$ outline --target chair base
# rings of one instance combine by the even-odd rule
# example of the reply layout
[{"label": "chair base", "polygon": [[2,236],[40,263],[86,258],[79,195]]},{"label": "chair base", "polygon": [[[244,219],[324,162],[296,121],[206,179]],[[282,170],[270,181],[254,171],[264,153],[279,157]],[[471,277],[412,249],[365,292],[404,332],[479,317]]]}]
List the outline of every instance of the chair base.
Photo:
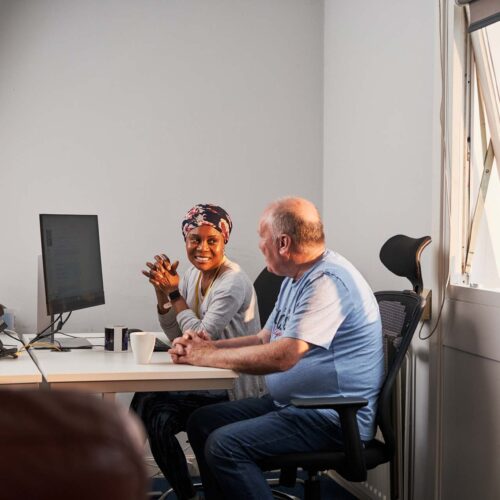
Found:
[{"label": "chair base", "polygon": [[272,490],[273,499],[280,500],[301,500],[300,498],[280,491],[274,490]]},{"label": "chair base", "polygon": [[[297,497],[291,494],[276,490],[271,487],[274,487],[279,486],[280,482],[279,478],[274,478],[276,479],[268,479],[266,480],[268,484],[271,488],[273,496],[274,499],[281,500],[301,500],[300,497]],[[301,479],[297,479],[297,483],[302,483],[305,482]]]},{"label": "chair base", "polygon": [[[159,497],[158,500],[167,500],[169,496],[175,493],[173,488],[170,488]],[[201,482],[199,483],[194,483],[193,486],[196,491],[203,491],[203,486]]]},{"label": "chair base", "polygon": [[[301,500],[300,498],[290,494],[280,491],[272,489],[273,498],[277,500]],[[170,495],[174,494],[174,489],[170,488],[161,495],[157,500],[167,500]],[[279,479],[268,479],[267,481],[270,486],[279,486]],[[202,483],[194,483],[193,485],[196,491],[203,491]],[[300,478],[297,482],[304,482]]]}]

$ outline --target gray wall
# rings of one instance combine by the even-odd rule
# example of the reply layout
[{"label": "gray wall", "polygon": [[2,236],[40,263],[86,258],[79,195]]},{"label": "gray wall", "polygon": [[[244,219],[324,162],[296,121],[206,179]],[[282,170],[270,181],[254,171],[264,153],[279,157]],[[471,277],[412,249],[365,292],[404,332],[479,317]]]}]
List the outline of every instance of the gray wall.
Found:
[{"label": "gray wall", "polygon": [[[411,288],[408,281],[390,274],[380,262],[378,255],[381,246],[391,236],[402,233],[415,237],[432,235],[434,242],[423,254],[424,285],[437,295],[436,262],[440,247],[439,234],[439,106],[437,3],[431,0],[415,1],[387,0],[380,2],[352,2],[334,0],[325,2],[325,60],[324,175],[323,198],[325,225],[330,245],[348,257],[363,273],[374,289]],[[436,426],[437,396],[434,392],[438,375],[431,342],[416,339],[413,344],[416,364],[416,395],[413,498],[420,500],[433,498],[436,474]],[[380,472],[371,476],[369,482],[382,493],[387,493],[387,478]],[[365,489],[365,494],[376,496],[373,490]]]},{"label": "gray wall", "polygon": [[186,262],[180,227],[181,218],[194,203],[211,202],[224,206],[232,215],[235,227],[227,251],[254,279],[264,263],[257,246],[257,221],[262,208],[276,197],[292,194],[306,196],[322,206],[323,4],[321,0],[166,0],[36,0],[30,1],[0,0],[0,167],[2,238],[0,249],[0,301],[15,310],[18,329],[28,333],[36,329],[37,257],[40,253],[38,213],[90,213],[99,215],[106,306],[74,312],[66,331],[101,330],[106,323],[119,323],[157,330],[152,289],[140,272],[145,261],[160,251]]}]

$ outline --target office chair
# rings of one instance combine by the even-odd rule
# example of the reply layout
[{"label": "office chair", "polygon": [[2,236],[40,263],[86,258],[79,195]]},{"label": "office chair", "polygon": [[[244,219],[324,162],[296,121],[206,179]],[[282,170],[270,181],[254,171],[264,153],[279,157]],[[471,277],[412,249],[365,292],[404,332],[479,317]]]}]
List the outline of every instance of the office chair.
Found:
[{"label": "office chair", "polygon": [[256,292],[261,325],[264,326],[273,309],[280,290],[281,284],[284,278],[283,276],[278,276],[268,271],[265,267],[254,281],[254,288]]},{"label": "office chair", "polygon": [[[292,404],[299,408],[324,408],[335,409],[339,414],[344,443],[342,447],[330,450],[306,453],[298,453],[269,457],[259,464],[263,470],[281,470],[280,481],[281,486],[295,486],[298,467],[303,469],[308,477],[304,482],[304,500],[321,499],[319,475],[321,471],[334,470],[347,480],[360,482],[366,480],[368,470],[387,462],[392,462],[396,448],[396,437],[393,425],[394,419],[394,383],[424,309],[425,301],[421,294],[423,290],[420,263],[420,256],[423,250],[431,241],[430,237],[414,239],[403,235],[397,235],[386,242],[381,249],[380,257],[384,265],[395,274],[407,277],[412,284],[413,290],[399,291],[380,291],[375,294],[381,312],[386,368],[386,374],[379,397],[376,421],[378,428],[381,432],[383,440],[375,438],[363,444],[360,438],[356,415],[357,411],[368,403],[365,399],[336,397],[332,398],[307,398],[293,399]],[[391,498],[394,498],[393,480],[391,476]],[[274,493],[276,498],[285,498],[280,494]]]}]

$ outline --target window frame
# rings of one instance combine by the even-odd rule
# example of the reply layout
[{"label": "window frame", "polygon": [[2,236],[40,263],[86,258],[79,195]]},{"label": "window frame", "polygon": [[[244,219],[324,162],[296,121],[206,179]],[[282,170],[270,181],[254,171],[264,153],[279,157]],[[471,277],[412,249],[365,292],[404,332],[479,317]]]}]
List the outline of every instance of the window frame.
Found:
[{"label": "window frame", "polygon": [[[496,82],[491,77],[491,62],[487,48],[487,33],[482,29],[468,34],[467,8],[457,6],[453,0],[449,0],[446,5],[446,22],[444,70],[445,105],[444,118],[445,168],[450,180],[449,207],[449,240],[450,292],[456,287],[489,293],[498,296],[492,301],[500,305],[500,291],[486,288],[475,288],[470,282],[466,266],[470,239],[472,234],[472,246],[479,219],[474,220],[474,228],[470,227],[473,218],[468,192],[471,155],[468,139],[472,117],[471,105],[474,93],[474,85],[478,85],[476,70],[479,74],[484,102],[484,112],[491,135],[494,150],[500,151],[500,122],[498,111],[500,107]],[[453,294],[462,297],[469,292],[461,290]],[[497,153],[497,167],[500,171],[500,159]],[[476,198],[471,203],[476,204]],[[481,208],[479,199],[479,214]]]}]

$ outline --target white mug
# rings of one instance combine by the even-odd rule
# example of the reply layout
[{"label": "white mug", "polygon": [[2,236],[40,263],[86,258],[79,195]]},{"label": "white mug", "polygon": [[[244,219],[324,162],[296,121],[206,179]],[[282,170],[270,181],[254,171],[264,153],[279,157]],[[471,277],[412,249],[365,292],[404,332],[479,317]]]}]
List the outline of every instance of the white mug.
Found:
[{"label": "white mug", "polygon": [[132,332],[130,335],[130,343],[134,358],[135,362],[139,364],[148,364],[151,358],[154,349],[155,341],[156,337],[154,333],[146,332]]}]

